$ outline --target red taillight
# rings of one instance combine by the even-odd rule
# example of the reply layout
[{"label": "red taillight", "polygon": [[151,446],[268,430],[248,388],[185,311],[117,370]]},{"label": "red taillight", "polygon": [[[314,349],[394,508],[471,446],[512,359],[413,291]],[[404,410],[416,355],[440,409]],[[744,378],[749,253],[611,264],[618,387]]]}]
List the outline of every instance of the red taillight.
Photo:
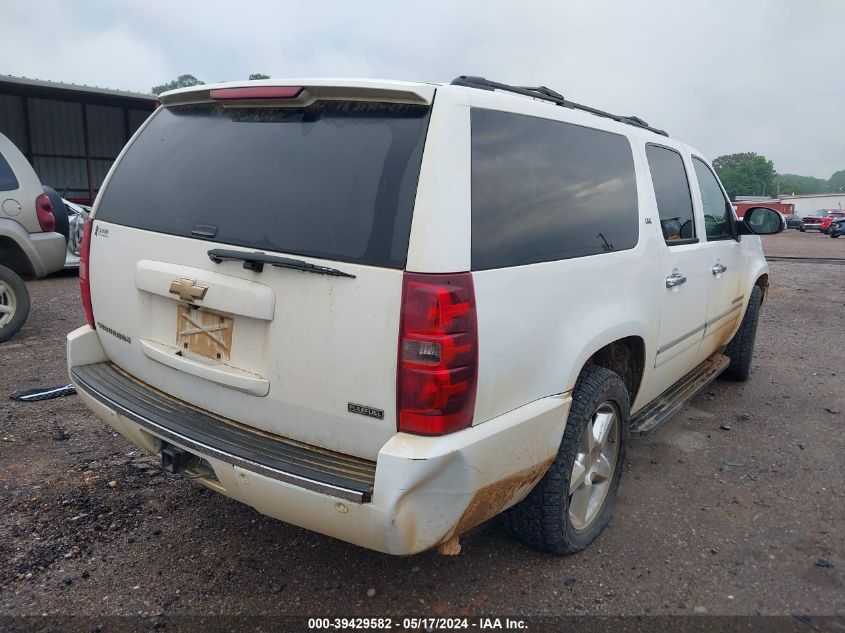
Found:
[{"label": "red taillight", "polygon": [[55,217],[53,213],[51,200],[46,194],[40,194],[35,200],[37,218],[42,231],[47,232],[51,232],[55,230]]},{"label": "red taillight", "polygon": [[85,224],[80,251],[79,274],[81,302],[82,302],[88,324],[90,327],[95,328],[95,324],[92,306],[90,290],[90,246],[93,221],[89,219]]},{"label": "red taillight", "polygon": [[287,99],[296,98],[303,91],[303,87],[297,87],[287,86],[283,87],[277,86],[260,86],[258,87],[230,88],[212,89],[210,92],[210,98],[217,100],[242,99]]},{"label": "red taillight", "polygon": [[425,435],[439,435],[467,428],[472,424],[476,394],[478,348],[475,298],[471,273],[443,274],[418,274],[405,272],[403,279],[397,385],[397,407],[398,427],[400,431]]}]

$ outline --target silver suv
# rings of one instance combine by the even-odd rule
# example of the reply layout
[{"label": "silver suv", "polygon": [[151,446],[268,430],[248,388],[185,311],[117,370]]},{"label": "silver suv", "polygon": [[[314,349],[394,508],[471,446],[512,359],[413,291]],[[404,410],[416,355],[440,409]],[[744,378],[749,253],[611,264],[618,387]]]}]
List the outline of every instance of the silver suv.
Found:
[{"label": "silver suv", "polygon": [[21,328],[29,313],[29,296],[21,277],[39,278],[62,269],[66,260],[66,236],[56,231],[57,223],[53,206],[55,199],[61,204],[61,199],[46,192],[34,170],[20,150],[4,135],[0,134],[0,237],[0,342],[7,340]]}]

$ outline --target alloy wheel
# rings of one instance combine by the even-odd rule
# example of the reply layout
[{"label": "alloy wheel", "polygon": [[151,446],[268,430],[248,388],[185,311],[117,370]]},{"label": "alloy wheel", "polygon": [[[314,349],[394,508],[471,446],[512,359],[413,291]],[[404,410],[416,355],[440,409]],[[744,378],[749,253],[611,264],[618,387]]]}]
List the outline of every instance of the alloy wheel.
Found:
[{"label": "alloy wheel", "polygon": [[577,531],[582,531],[588,528],[600,513],[612,483],[619,452],[620,424],[620,415],[617,407],[612,401],[605,401],[598,406],[595,412],[582,431],[570,478],[569,495],[569,518],[573,528]]},{"label": "alloy wheel", "polygon": [[0,279],[0,328],[6,326],[13,318],[15,314],[17,306],[17,301],[16,296],[13,290]]}]

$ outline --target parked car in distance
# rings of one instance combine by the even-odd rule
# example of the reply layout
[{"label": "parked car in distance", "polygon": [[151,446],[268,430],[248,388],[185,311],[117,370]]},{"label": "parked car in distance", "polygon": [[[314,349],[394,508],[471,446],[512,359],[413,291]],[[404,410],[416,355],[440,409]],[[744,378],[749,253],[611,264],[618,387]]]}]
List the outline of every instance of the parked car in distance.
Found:
[{"label": "parked car in distance", "polygon": [[830,225],[828,232],[831,238],[837,238],[844,234],[845,234],[845,217],[841,217],[833,220]]},{"label": "parked car in distance", "polygon": [[786,229],[801,229],[803,225],[803,221],[801,217],[795,214],[790,214],[792,215],[785,216]]},{"label": "parked car in distance", "polygon": [[822,233],[827,234],[832,222],[836,219],[845,217],[845,212],[833,210],[827,213],[822,219],[820,229]]},{"label": "parked car in distance", "polygon": [[50,193],[46,192],[34,170],[25,157],[8,138],[0,133],[0,196],[2,203],[0,214],[0,264],[7,266],[22,276],[39,278],[61,269],[64,265],[66,244],[65,237],[57,230],[57,224]]},{"label": "parked car in distance", "polygon": [[65,263],[66,237],[60,230],[67,225],[67,217],[62,215],[63,209],[53,209],[54,200],[60,200],[55,192],[43,187],[34,170],[20,150],[5,136],[0,133],[0,219],[0,317],[0,342],[7,340],[23,326],[29,312],[29,298],[25,285],[19,278],[39,278],[62,269]]},{"label": "parked car in distance", "polygon": [[79,268],[79,257],[81,250],[82,240],[85,224],[91,211],[91,207],[79,204],[63,199],[63,203],[67,211],[68,219],[68,236],[65,269]]},{"label": "parked car in distance", "polygon": [[518,88],[475,77],[459,77],[450,84],[363,80],[257,81],[194,87],[161,94],[161,105],[123,149],[99,193],[81,244],[80,283],[87,324],[68,335],[68,372],[82,399],[109,426],[161,460],[163,466],[284,521],[385,553],[404,555],[435,548],[456,554],[460,534],[502,512],[509,533],[535,547],[561,555],[585,548],[610,521],[630,434],[652,431],[719,374],[739,381],[749,377],[759,313],[768,288],[768,269],[758,235],[783,231],[781,213],[766,207],[750,208],[740,223],[713,169],[700,152],[635,118],[612,115],[575,105],[547,88]]},{"label": "parked car in distance", "polygon": [[818,210],[809,212],[802,216],[803,227],[799,228],[803,232],[810,230],[817,230],[821,231],[821,226],[823,218],[827,215],[828,210]]}]

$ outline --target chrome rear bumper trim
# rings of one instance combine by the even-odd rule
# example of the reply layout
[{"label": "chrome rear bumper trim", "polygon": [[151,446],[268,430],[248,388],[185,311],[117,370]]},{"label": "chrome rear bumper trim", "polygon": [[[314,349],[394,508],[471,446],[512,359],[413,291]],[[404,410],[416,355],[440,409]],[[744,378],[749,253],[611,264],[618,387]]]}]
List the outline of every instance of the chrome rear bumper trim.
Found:
[{"label": "chrome rear bumper trim", "polygon": [[248,430],[239,425],[180,402],[127,375],[110,363],[96,363],[72,368],[71,375],[78,388],[96,400],[143,427],[157,437],[173,442],[185,449],[299,487],[357,503],[370,502],[375,476],[375,462],[336,453]]}]

